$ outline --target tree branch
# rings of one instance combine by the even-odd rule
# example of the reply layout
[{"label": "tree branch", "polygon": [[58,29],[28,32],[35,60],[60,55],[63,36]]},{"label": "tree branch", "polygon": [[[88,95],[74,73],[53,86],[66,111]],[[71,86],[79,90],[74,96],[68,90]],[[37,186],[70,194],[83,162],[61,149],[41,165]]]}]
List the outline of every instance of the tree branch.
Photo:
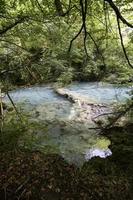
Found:
[{"label": "tree branch", "polygon": [[31,54],[30,51],[28,51],[29,50],[21,46],[16,44],[16,43],[2,39],[0,39],[0,41],[7,43],[8,43],[17,47],[23,50],[24,51],[26,51],[26,52]]},{"label": "tree branch", "polygon": [[105,0],[103,1],[108,2],[111,7],[114,11],[118,19],[120,19],[123,23],[127,25],[128,27],[133,28],[133,25],[128,22],[121,14],[118,8],[114,3],[112,0]]},{"label": "tree branch", "polygon": [[100,55],[104,66],[106,66],[104,57],[103,57],[102,53],[101,53],[99,48],[96,42],[92,36],[88,31],[87,33],[93,42],[96,48],[98,54]]},{"label": "tree branch", "polygon": [[64,14],[61,1],[59,0],[54,0],[54,5],[55,3],[56,10],[59,16],[64,16]]},{"label": "tree branch", "polygon": [[115,118],[114,116],[114,120],[113,118],[111,123],[110,123],[102,129],[100,133],[102,133],[110,128],[122,117],[131,110],[133,109],[133,102],[131,102],[131,104],[127,106],[128,107],[123,110],[124,111],[119,112],[117,116]]},{"label": "tree branch", "polygon": [[68,51],[69,53],[71,50],[71,49],[74,39],[75,41],[78,36],[79,36],[83,29],[83,23],[79,31],[73,38],[70,42],[69,48]]},{"label": "tree branch", "polygon": [[36,0],[36,2],[39,8],[43,15],[45,14],[41,5],[38,0]]},{"label": "tree branch", "polygon": [[84,0],[80,0],[80,2],[82,17],[83,26],[84,34],[84,48],[87,58],[88,56],[88,54],[86,45],[87,33],[86,22],[87,8],[87,0],[85,0],[84,4],[83,1]]},{"label": "tree branch", "polygon": [[22,17],[24,18],[19,18],[13,23],[12,23],[5,27],[1,30],[0,31],[0,35],[6,34],[5,33],[13,28],[19,24],[24,22],[26,18],[27,17]]},{"label": "tree branch", "polygon": [[71,4],[72,2],[73,1],[69,0],[69,3],[68,8],[66,12],[63,11],[62,4],[60,0],[55,0],[54,2],[56,9],[57,12],[59,16],[64,17],[69,14],[72,9],[75,8],[78,10],[79,10],[76,5],[73,5],[71,8]]},{"label": "tree branch", "polygon": [[121,42],[121,44],[124,54],[129,66],[132,68],[133,68],[133,65],[131,64],[126,51],[124,44],[122,35],[121,30],[119,18],[117,16],[117,22],[119,33],[120,38]]}]

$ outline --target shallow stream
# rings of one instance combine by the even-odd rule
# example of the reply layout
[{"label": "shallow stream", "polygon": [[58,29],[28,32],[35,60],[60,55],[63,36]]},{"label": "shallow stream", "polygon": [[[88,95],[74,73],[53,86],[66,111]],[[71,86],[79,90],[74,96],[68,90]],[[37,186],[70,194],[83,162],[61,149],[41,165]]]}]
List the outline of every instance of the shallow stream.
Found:
[{"label": "shallow stream", "polygon": [[[15,104],[18,105],[21,110],[29,113],[29,120],[36,123],[40,124],[40,129],[35,130],[36,134],[37,141],[34,148],[39,149],[43,149],[44,152],[49,153],[57,153],[64,157],[69,163],[74,163],[77,165],[81,165],[87,160],[91,159],[92,157],[99,156],[103,158],[111,156],[112,152],[108,147],[110,145],[110,141],[105,137],[100,136],[91,124],[86,122],[82,122],[78,121],[78,114],[73,104],[66,99],[62,97],[55,93],[53,88],[49,86],[42,85],[40,86],[35,86],[27,88],[23,88],[15,90],[10,92],[10,95]],[[129,93],[132,88],[124,87],[118,87],[113,85],[102,83],[74,83],[66,88],[72,92],[75,92],[84,96],[88,98],[93,102],[98,104],[103,103],[110,105],[116,103],[122,102],[129,98]],[[5,101],[9,102],[6,96]]]}]

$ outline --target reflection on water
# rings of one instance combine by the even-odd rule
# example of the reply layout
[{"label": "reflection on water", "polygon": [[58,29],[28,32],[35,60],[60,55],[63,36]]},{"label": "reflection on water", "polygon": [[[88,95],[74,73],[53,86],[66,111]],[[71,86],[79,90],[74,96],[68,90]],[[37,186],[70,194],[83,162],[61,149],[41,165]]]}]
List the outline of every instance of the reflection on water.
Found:
[{"label": "reflection on water", "polygon": [[[43,149],[47,153],[58,153],[62,155],[68,162],[78,164],[76,165],[81,165],[93,157],[100,156],[98,157],[104,158],[112,154],[109,148],[110,142],[107,138],[101,137],[97,134],[96,130],[92,130],[88,129],[93,125],[91,124],[77,122],[78,116],[75,112],[74,106],[67,100],[57,95],[51,87],[43,86],[36,86],[28,88],[20,89],[10,92],[11,97],[16,104],[21,104],[22,109],[27,112],[30,112],[30,120],[38,122],[40,125],[40,129],[35,130],[37,134],[36,135],[37,141],[34,147],[38,149]],[[90,83],[76,83],[66,88],[70,90],[86,96],[92,99],[98,103],[112,103],[116,101],[124,100],[129,97],[128,92],[132,89],[124,87],[120,88],[108,84]],[[43,129],[43,127],[46,123],[47,128]],[[6,97],[4,101],[9,101]]]},{"label": "reflection on water", "polygon": [[94,148],[87,150],[85,153],[85,160],[87,161],[94,157],[106,158],[107,157],[111,155],[112,155],[112,153],[110,149],[103,149]]},{"label": "reflection on water", "polygon": [[[60,121],[59,123],[57,122],[54,124],[49,124],[45,133],[41,132],[38,136],[39,141],[38,144],[35,144],[35,148],[37,148],[41,147],[45,153],[57,153],[61,155],[66,160],[70,163],[73,163],[79,166],[83,165],[84,162],[92,158],[93,157],[98,156],[102,157],[103,153],[104,154],[104,158],[112,154],[108,147],[110,144],[110,140],[104,137],[99,136],[96,132],[88,129],[89,125],[81,124],[79,124],[75,122],[65,122]],[[98,149],[100,151],[95,151],[95,149],[97,150]]]}]

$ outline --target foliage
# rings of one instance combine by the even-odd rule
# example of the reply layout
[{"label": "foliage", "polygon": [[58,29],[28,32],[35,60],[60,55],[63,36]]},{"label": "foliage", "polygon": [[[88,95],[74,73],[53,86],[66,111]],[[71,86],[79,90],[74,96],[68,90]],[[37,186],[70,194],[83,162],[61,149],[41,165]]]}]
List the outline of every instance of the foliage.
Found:
[{"label": "foliage", "polygon": [[[23,135],[24,129],[24,127],[22,128],[16,119],[12,118],[13,119],[8,120],[3,128],[3,129],[0,135],[0,151],[5,151],[5,149],[11,151],[9,150],[17,149],[18,145],[17,143],[18,143],[19,138]],[[15,130],[14,128],[15,126]]]},{"label": "foliage", "polygon": [[[0,57],[1,61],[0,66],[0,76],[3,81],[14,84],[23,85],[30,83],[41,82],[62,81],[66,84],[71,82],[73,80],[79,80],[90,81],[99,80],[104,77],[109,81],[115,81],[110,78],[114,73],[116,76],[116,81],[121,83],[126,82],[131,78],[132,70],[125,60],[120,43],[119,37],[116,26],[117,26],[113,12],[107,3],[105,3],[104,8],[101,0],[97,1],[91,0],[88,4],[87,9],[86,26],[87,32],[86,41],[84,41],[84,31],[82,31],[72,43],[70,51],[68,51],[70,47],[70,42],[78,32],[81,26],[82,21],[81,12],[81,6],[78,1],[71,0],[71,2],[62,0],[52,1],[28,0],[24,1],[2,0],[0,4],[1,13],[0,18]],[[121,23],[123,37],[129,58],[132,62],[132,51],[133,47],[132,42],[132,31],[130,28],[126,28]],[[118,1],[114,2],[120,7],[129,22],[132,16],[130,10],[131,2],[128,0],[122,4]]]},{"label": "foliage", "polygon": [[[37,136],[37,131],[41,129],[45,136],[45,133],[47,129],[46,125],[40,126],[40,124],[39,123],[31,122],[28,119],[29,115],[25,113],[22,114],[18,116],[19,115],[14,112],[16,111],[10,111],[6,113],[3,120],[3,123],[0,134],[0,152],[4,152],[13,151],[11,152],[22,150],[31,150],[29,151],[36,149],[36,146],[42,138]],[[2,121],[0,121],[1,123],[2,125]]]}]

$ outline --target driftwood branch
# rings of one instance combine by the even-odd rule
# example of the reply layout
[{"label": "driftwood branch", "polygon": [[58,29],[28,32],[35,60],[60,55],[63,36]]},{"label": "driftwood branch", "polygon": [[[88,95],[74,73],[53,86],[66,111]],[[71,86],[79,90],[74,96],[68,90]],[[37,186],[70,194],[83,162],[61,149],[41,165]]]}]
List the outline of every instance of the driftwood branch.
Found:
[{"label": "driftwood branch", "polygon": [[131,102],[131,104],[126,107],[123,111],[119,112],[118,111],[118,115],[115,115],[117,116],[113,118],[111,122],[112,123],[110,123],[106,126],[103,128],[102,127],[101,133],[102,133],[110,128],[122,117],[127,113],[133,109],[133,102]]}]

